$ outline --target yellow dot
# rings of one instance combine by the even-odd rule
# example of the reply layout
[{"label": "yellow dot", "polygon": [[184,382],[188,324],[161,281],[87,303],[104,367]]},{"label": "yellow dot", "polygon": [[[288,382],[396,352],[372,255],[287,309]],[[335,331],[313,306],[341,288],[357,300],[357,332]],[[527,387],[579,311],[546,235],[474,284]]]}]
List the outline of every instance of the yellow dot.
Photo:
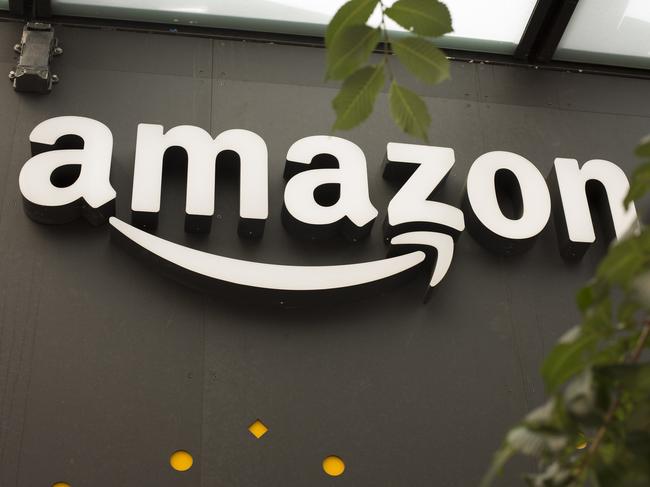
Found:
[{"label": "yellow dot", "polygon": [[170,458],[170,464],[173,469],[181,472],[189,470],[193,464],[193,458],[191,454],[186,451],[180,450],[173,453]]},{"label": "yellow dot", "polygon": [[250,425],[248,429],[250,433],[258,439],[260,438],[268,432],[268,429],[259,419]]},{"label": "yellow dot", "polygon": [[63,482],[57,482],[53,484],[52,487],[71,487],[70,484]]},{"label": "yellow dot", "polygon": [[323,461],[322,466],[324,471],[329,475],[334,477],[339,476],[343,474],[345,470],[345,464],[341,458],[336,456],[327,456]]}]

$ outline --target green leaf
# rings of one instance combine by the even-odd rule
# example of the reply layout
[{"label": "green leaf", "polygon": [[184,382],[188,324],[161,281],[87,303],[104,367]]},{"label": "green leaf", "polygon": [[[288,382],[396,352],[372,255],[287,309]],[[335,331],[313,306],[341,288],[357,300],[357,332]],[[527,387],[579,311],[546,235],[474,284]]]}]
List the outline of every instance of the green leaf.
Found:
[{"label": "green leaf", "polygon": [[431,119],[425,104],[419,96],[413,92],[399,85],[394,80],[390,87],[389,98],[391,114],[396,124],[406,133],[413,135],[426,141],[427,139],[427,132],[431,122]]},{"label": "green leaf", "polygon": [[639,305],[647,310],[650,310],[650,270],[647,270],[635,277],[631,284],[630,294],[631,294]]},{"label": "green leaf", "polygon": [[520,425],[525,427],[532,431],[555,435],[559,434],[567,436],[569,440],[575,443],[575,438],[579,435],[580,431],[577,423],[573,417],[569,415],[562,395],[556,394],[544,404],[529,412],[524,418]]},{"label": "green leaf", "polygon": [[381,33],[379,28],[373,28],[363,25],[355,25],[343,29],[337,36],[328,49],[327,58],[327,65],[328,65],[326,77],[329,79],[343,79],[350,75],[355,71],[367,60],[379,41]]},{"label": "green leaf", "polygon": [[596,335],[600,337],[609,337],[615,330],[612,318],[612,308],[610,299],[606,298],[590,308],[585,312],[582,326],[583,330],[587,333]]},{"label": "green leaf", "polygon": [[449,77],[449,62],[443,52],[435,46],[432,42],[420,37],[407,37],[392,43],[392,47],[394,52],[405,67],[421,80],[432,84],[436,84]]},{"label": "green leaf", "polygon": [[399,0],[384,12],[392,19],[407,30],[419,35],[430,37],[437,37],[452,31],[451,15],[446,5],[437,0]]},{"label": "green leaf", "polygon": [[598,487],[647,487],[650,483],[650,462],[648,462],[649,455],[650,435],[642,432],[627,433],[624,439],[617,439],[611,442],[603,442],[596,453],[596,461],[594,466],[598,479]]},{"label": "green leaf", "polygon": [[639,303],[634,299],[627,295],[623,300],[618,306],[617,319],[623,326],[628,328],[635,323],[635,318],[637,313],[641,307]]},{"label": "green leaf", "polygon": [[591,286],[585,286],[579,290],[576,296],[576,301],[578,306],[580,310],[584,313],[594,301],[593,290]]},{"label": "green leaf", "polygon": [[529,474],[525,476],[527,483],[532,487],[568,487],[573,483],[574,477],[573,473],[559,462],[555,461],[548,466],[543,472],[536,474]]},{"label": "green leaf", "polygon": [[580,325],[575,325],[568,330],[559,338],[558,343],[570,343],[576,340],[580,337],[582,333],[582,329]]},{"label": "green leaf", "polygon": [[568,440],[566,436],[562,434],[548,433],[547,432],[533,431],[523,426],[519,426],[511,430],[506,437],[506,443],[510,445],[519,452],[531,456],[540,456],[547,452],[556,452],[564,448],[567,444]]},{"label": "green leaf", "polygon": [[644,240],[634,236],[623,240],[610,247],[609,251],[598,267],[596,275],[600,278],[612,283],[627,287],[638,273],[643,272],[650,259],[650,255],[644,247]]},{"label": "green leaf", "polygon": [[602,301],[608,297],[609,287],[605,281],[597,279],[592,279],[586,286],[579,290],[576,296],[576,302],[580,310],[585,314],[589,308]]},{"label": "green leaf", "polygon": [[335,130],[339,129],[344,130],[352,128],[366,119],[372,112],[375,100],[377,95],[384,85],[385,80],[383,63],[376,66],[369,66],[362,68],[354,73],[345,80],[339,93],[333,101],[332,105],[337,115],[333,128]]},{"label": "green leaf", "polygon": [[625,335],[614,341],[601,342],[601,345],[605,344],[596,352],[588,356],[589,366],[595,366],[618,363],[625,358],[626,352],[630,350],[631,342],[629,336]]},{"label": "green leaf", "polygon": [[351,0],[343,5],[336,13],[328,25],[325,36],[325,43],[328,48],[332,45],[333,41],[345,27],[356,25],[364,25],[378,4],[379,0]]},{"label": "green leaf", "polygon": [[524,424],[529,427],[536,429],[552,426],[555,418],[555,411],[557,406],[555,398],[551,398],[544,404],[538,407],[527,414],[524,419]]},{"label": "green leaf", "polygon": [[[630,413],[625,419],[625,426],[628,430],[635,431],[644,431],[650,435],[650,400],[646,399],[645,401],[639,401]],[[645,447],[650,450],[650,441]]]},{"label": "green leaf", "polygon": [[650,190],[650,161],[637,167],[633,173],[630,182],[630,188],[625,198],[624,203],[626,210],[631,202],[639,199]]},{"label": "green leaf", "polygon": [[635,153],[638,157],[642,158],[646,157],[650,157],[650,134],[642,139],[639,146],[635,149]]},{"label": "green leaf", "polygon": [[584,369],[586,364],[586,357],[595,350],[599,339],[597,335],[590,333],[582,333],[572,341],[556,344],[544,361],[541,370],[546,387],[549,392],[554,392],[569,379]]},{"label": "green leaf", "polygon": [[563,393],[565,407],[569,415],[580,422],[580,424],[590,426],[599,426],[602,422],[605,413],[600,407],[597,388],[593,376],[592,368],[588,368],[569,382]]},{"label": "green leaf", "polygon": [[644,363],[640,364],[621,364],[597,367],[595,371],[600,380],[610,380],[615,382],[625,391],[635,398],[646,398],[650,393],[650,363]]},{"label": "green leaf", "polygon": [[505,443],[495,454],[488,471],[482,479],[480,483],[479,487],[488,487],[492,485],[497,476],[500,475],[504,466],[507,462],[517,451],[509,444]]}]

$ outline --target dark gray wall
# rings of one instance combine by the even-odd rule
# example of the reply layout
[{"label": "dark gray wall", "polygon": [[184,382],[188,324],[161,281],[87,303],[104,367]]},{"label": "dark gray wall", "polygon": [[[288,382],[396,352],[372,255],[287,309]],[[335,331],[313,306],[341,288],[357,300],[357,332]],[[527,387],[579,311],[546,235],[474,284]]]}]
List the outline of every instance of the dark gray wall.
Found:
[{"label": "dark gray wall", "polygon": [[[159,236],[224,255],[270,262],[324,264],[370,260],[385,255],[379,224],[365,242],[354,245],[336,241],[313,245],[288,236],[279,219],[283,190],[282,170],[287,149],[299,137],[327,133],[333,120],[330,104],[337,86],[324,83],[322,49],[61,27],[56,29],[66,53],[54,63],[62,81],[49,96],[20,95],[7,83],[0,87],[0,485],[35,487],[66,480],[74,487],[155,486],[471,486],[476,484],[507,427],[544,398],[537,367],[557,336],[577,321],[573,293],[591,274],[605,244],[592,248],[581,263],[569,267],[558,255],[553,226],[549,225],[533,249],[521,257],[496,258],[463,233],[452,269],[429,303],[420,304],[426,277],[360,302],[295,311],[229,303],[224,297],[203,295],[160,276],[110,241],[108,227],[93,228],[83,222],[55,227],[39,225],[24,216],[17,181],[20,168],[29,157],[28,133],[38,122],[57,115],[84,115],[109,125],[115,140],[112,180],[118,192],[117,216],[129,221],[136,123],[193,124],[215,133],[228,128],[247,128],[260,134],[270,147],[270,216],[264,238],[259,243],[241,242],[236,233],[238,195],[233,185],[218,182],[217,213],[211,234],[203,239],[183,233],[183,182],[166,180]],[[526,156],[547,175],[555,156],[610,159],[629,172],[635,163],[631,150],[650,127],[650,82],[455,62],[451,81],[434,88],[418,86],[432,112],[431,144],[455,148],[457,161],[441,198],[458,204],[469,165],[486,150],[509,150]],[[395,190],[381,178],[380,165],[387,141],[412,141],[392,126],[383,94],[369,122],[344,136],[360,145],[368,157],[371,197],[382,218]],[[19,38],[20,24],[2,23],[0,27],[0,74],[8,72],[14,63],[11,47]],[[190,472],[177,473],[168,466],[169,453],[180,448],[192,452],[196,461]],[[348,465],[344,476],[330,479],[321,470],[321,460],[330,453],[342,456]],[[252,438],[246,427],[258,417],[271,429],[260,441]],[[508,469],[501,485],[520,485],[521,462]]]}]

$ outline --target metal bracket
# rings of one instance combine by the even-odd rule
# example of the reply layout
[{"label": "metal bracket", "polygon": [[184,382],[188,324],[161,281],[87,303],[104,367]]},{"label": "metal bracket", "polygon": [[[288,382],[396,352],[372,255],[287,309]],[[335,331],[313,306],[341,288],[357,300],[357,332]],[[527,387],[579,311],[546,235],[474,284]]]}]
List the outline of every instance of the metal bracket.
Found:
[{"label": "metal bracket", "polygon": [[28,22],[24,27],[20,44],[14,45],[14,50],[21,55],[15,69],[9,73],[9,77],[12,81],[14,89],[21,92],[50,93],[53,83],[58,83],[58,76],[51,73],[50,64],[53,56],[62,54],[63,50],[58,45],[58,41],[54,34],[54,30],[51,24],[36,22]]}]

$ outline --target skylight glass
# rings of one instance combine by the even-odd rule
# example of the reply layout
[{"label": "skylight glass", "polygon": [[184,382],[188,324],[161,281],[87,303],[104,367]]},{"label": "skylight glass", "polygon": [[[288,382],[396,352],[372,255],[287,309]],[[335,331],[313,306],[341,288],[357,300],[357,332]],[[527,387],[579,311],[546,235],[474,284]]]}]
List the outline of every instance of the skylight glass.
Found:
[{"label": "skylight glass", "polygon": [[[63,15],[119,19],[182,25],[218,27],[222,28],[322,36],[327,24],[336,11],[347,0],[51,0],[54,14]],[[467,49],[503,53],[513,53],[520,39],[537,0],[446,0],[452,14],[455,32],[439,40],[439,45],[450,48]],[[405,32],[400,27],[390,22],[388,27],[396,32]],[[370,21],[377,24],[379,17],[377,10]],[[391,5],[396,0],[388,0],[384,4]]]},{"label": "skylight glass", "polygon": [[579,2],[555,54],[555,59],[561,60],[624,66],[646,68],[650,68],[650,0],[590,0]]}]

